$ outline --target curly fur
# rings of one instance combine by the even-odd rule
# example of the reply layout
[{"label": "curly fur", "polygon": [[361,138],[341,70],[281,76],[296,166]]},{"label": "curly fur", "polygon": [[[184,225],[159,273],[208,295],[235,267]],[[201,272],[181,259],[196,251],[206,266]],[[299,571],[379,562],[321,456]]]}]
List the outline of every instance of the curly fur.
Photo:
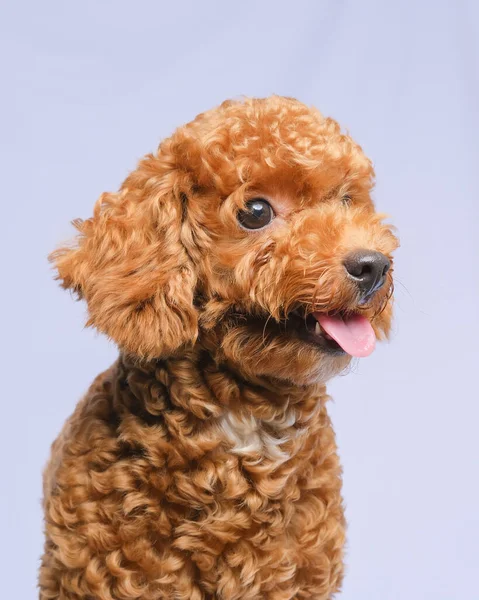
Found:
[{"label": "curly fur", "polygon": [[[328,599],[340,588],[343,570],[344,519],[340,492],[341,475],[332,428],[326,410],[325,381],[346,368],[351,357],[327,355],[293,333],[290,315],[299,305],[310,311],[358,310],[357,291],[344,275],[342,260],[348,251],[366,246],[390,256],[398,242],[372,204],[373,169],[360,147],[331,120],[293,99],[276,97],[227,102],[180,128],[130,174],[117,193],[102,194],[90,220],[74,222],[80,233],[74,245],[60,249],[51,255],[63,287],[72,289],[88,303],[88,323],[114,340],[120,348],[120,359],[96,380],[56,440],[44,479],[46,541],[40,574],[40,600],[254,600]],[[254,232],[238,227],[237,214],[249,199],[260,195],[269,199],[277,215],[270,227]],[[386,336],[390,327],[392,278],[362,310],[370,319],[379,338]]]}]

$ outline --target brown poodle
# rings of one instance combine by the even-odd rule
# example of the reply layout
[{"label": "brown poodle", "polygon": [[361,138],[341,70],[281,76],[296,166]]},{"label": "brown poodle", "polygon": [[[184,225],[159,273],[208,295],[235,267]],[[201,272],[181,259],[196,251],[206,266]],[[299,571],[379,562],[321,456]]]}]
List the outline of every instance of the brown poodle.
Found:
[{"label": "brown poodle", "polygon": [[387,335],[390,326],[392,281],[391,255],[398,242],[371,203],[373,168],[359,146],[330,119],[290,98],[276,97],[229,102],[203,114],[162,142],[157,153],[143,159],[117,192],[102,194],[90,220],[74,222],[80,233],[75,245],[59,249],[52,257],[63,285],[87,302],[90,324],[114,340],[121,350],[118,360],[109,370],[98,376],[55,442],[44,480],[46,541],[39,582],[41,600],[278,600],[331,598],[342,582],[345,527],[341,497],[341,472],[328,413],[325,381],[347,368],[352,356],[370,355],[377,339]]}]

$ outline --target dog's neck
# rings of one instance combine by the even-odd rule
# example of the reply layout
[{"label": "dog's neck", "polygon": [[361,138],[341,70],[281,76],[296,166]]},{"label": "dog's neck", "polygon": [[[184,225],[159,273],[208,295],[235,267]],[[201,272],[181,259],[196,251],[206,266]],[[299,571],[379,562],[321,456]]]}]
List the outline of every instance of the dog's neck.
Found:
[{"label": "dog's neck", "polygon": [[[166,359],[145,362],[121,353],[119,361],[119,380],[124,388],[129,387],[138,401],[144,403],[147,411],[153,401],[153,396],[158,396],[161,387],[163,392],[169,396],[169,404],[201,419],[219,415],[226,409],[248,411],[259,418],[271,418],[282,415],[287,409],[295,408],[298,413],[307,418],[316,405],[327,400],[325,385],[320,383],[300,385],[266,376],[255,376],[243,373],[241,367],[229,361],[220,361],[198,344],[193,348]],[[153,415],[157,410],[152,405]]]},{"label": "dog's neck", "polygon": [[143,423],[169,428],[169,436],[181,428],[178,438],[182,444],[187,435],[202,435],[213,444],[221,437],[230,446],[233,453],[254,460],[265,460],[276,467],[288,461],[303,445],[308,432],[315,429],[320,413],[324,413],[324,405],[327,399],[324,384],[300,386],[266,377],[245,377],[238,365],[221,361],[203,346],[197,343],[193,348],[167,359],[142,363],[125,355],[121,355],[117,365],[115,404],[120,412],[129,414]]}]

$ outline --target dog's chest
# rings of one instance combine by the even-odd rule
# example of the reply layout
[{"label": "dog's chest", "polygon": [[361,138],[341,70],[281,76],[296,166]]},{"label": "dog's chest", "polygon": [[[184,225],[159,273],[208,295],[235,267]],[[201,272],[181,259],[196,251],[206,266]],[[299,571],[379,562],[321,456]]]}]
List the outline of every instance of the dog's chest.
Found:
[{"label": "dog's chest", "polygon": [[260,460],[267,460],[273,466],[278,467],[290,459],[298,443],[307,433],[307,428],[297,426],[297,416],[294,408],[286,411],[278,417],[268,418],[260,418],[247,411],[240,412],[226,411],[219,420],[219,429],[230,452],[240,457],[255,457]]},{"label": "dog's chest", "polygon": [[[237,581],[248,581],[249,589],[235,583],[228,598],[253,600],[257,598],[291,600],[303,589],[305,598],[327,598],[341,572],[341,548],[344,536],[343,518],[340,497],[339,467],[335,453],[334,438],[325,415],[318,407],[307,422],[293,410],[283,411],[281,418],[263,419],[246,411],[225,411],[218,420],[216,432],[223,441],[203,464],[194,466],[200,469],[180,481],[185,490],[192,479],[198,487],[188,501],[198,507],[175,527],[175,538],[182,549],[191,553],[192,559],[211,589],[222,589],[220,583],[227,575]],[[271,592],[270,581],[277,581],[276,592]],[[208,496],[201,496],[207,488]]]}]

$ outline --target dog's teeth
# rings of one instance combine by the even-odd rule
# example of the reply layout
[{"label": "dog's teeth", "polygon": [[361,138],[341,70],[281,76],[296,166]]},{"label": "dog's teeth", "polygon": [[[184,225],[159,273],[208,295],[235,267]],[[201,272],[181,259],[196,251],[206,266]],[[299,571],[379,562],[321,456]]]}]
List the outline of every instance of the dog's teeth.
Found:
[{"label": "dog's teeth", "polygon": [[319,322],[316,322],[315,329],[315,333],[316,335],[320,335],[321,333],[321,328]]}]

